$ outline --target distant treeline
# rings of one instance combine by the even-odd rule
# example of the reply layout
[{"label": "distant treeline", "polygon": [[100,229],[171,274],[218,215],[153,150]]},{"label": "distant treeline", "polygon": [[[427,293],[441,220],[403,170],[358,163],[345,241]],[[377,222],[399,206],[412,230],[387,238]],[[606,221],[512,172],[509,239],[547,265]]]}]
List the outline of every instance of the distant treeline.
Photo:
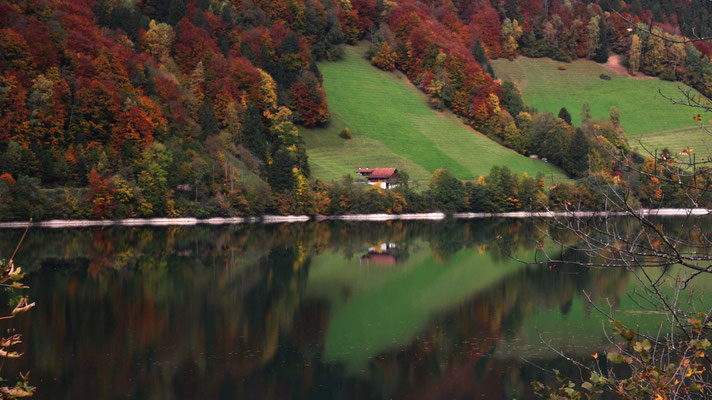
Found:
[{"label": "distant treeline", "polygon": [[[346,176],[339,182],[326,183],[318,180],[310,184],[303,180],[295,193],[275,192],[267,184],[238,186],[232,190],[218,190],[215,196],[196,200],[190,192],[180,192],[162,202],[164,209],[151,215],[172,217],[187,216],[205,217],[248,216],[268,214],[284,214],[331,215],[373,213],[413,213],[439,211],[447,213],[464,212],[491,212],[561,210],[614,210],[611,199],[618,195],[630,195],[627,204],[633,208],[679,207],[684,208],[703,207],[712,208],[712,195],[708,189],[712,183],[712,174],[702,171],[693,178],[677,176],[666,166],[675,161],[667,152],[658,160],[622,160],[615,174],[603,173],[592,174],[574,182],[551,183],[542,175],[534,177],[512,173],[507,167],[493,167],[487,176],[481,176],[475,181],[460,182],[449,170],[436,170],[425,190],[415,190],[410,187],[407,172],[403,171],[393,183],[398,186],[390,190],[355,182],[352,177]],[[41,189],[37,179],[23,176],[16,182],[6,174],[0,177],[0,220],[6,221],[27,219],[126,218],[140,216],[145,206],[141,202],[141,196],[134,194],[123,182],[102,181],[88,189]],[[697,187],[693,204],[686,188]]]}]

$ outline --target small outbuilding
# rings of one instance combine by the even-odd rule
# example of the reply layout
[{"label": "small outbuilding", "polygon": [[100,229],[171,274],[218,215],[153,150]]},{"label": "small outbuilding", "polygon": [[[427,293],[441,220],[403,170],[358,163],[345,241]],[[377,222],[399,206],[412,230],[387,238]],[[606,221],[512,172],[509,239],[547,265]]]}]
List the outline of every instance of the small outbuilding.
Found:
[{"label": "small outbuilding", "polygon": [[378,185],[384,189],[389,189],[398,185],[394,183],[397,176],[398,176],[398,172],[396,168],[359,168],[357,173],[367,179],[367,183],[371,185]]}]

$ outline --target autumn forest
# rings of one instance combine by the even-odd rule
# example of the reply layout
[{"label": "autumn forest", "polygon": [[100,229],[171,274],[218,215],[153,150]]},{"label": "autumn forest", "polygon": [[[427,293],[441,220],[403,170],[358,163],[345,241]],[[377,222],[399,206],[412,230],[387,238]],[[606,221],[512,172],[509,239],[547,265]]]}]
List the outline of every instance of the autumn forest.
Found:
[{"label": "autumn forest", "polygon": [[[712,43],[684,39],[712,34],[712,8],[706,0],[649,1],[519,0],[233,0],[134,0],[9,1],[0,1],[0,199],[0,220],[65,218],[196,217],[274,214],[332,214],[372,212],[473,211],[507,211],[554,208],[574,202],[589,210],[598,208],[603,200],[589,189],[597,184],[630,185],[640,206],[690,206],[678,186],[662,183],[653,173],[665,174],[656,155],[646,155],[631,146],[614,107],[606,119],[591,118],[584,99],[581,124],[574,127],[565,107],[556,115],[527,106],[517,84],[496,77],[489,61],[496,58],[547,57],[563,63],[583,58],[604,64],[610,55],[620,55],[629,73],[684,83],[708,97],[712,94]],[[307,148],[299,130],[330,125],[330,110],[317,62],[340,60],[344,46],[368,42],[367,60],[381,70],[402,72],[412,84],[427,95],[432,109],[452,111],[465,123],[493,141],[526,156],[537,155],[565,172],[570,180],[553,185],[542,176],[521,176],[500,165],[475,181],[461,182],[446,170],[435,170],[429,185],[411,186],[404,170],[394,191],[359,185],[351,176],[332,183],[312,177]],[[628,163],[647,170],[650,176],[629,176],[620,165]],[[709,196],[696,206],[712,204]]]}]

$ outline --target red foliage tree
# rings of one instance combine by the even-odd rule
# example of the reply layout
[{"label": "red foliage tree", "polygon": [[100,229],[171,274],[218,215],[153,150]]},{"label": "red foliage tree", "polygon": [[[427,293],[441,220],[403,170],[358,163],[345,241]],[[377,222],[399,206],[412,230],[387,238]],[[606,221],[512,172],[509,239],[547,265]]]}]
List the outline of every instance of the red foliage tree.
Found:
[{"label": "red foliage tree", "polygon": [[215,41],[207,31],[192,24],[187,18],[183,18],[178,24],[177,29],[177,37],[174,45],[175,59],[181,69],[185,73],[190,73],[201,60],[211,55],[215,55],[220,53]]},{"label": "red foliage tree", "polygon": [[303,72],[298,81],[293,84],[290,91],[291,103],[291,107],[295,113],[296,120],[304,124],[305,126],[310,127],[321,125],[327,122],[329,117],[325,92],[319,85],[317,79],[309,72]]},{"label": "red foliage tree", "polygon": [[0,177],[0,181],[1,181],[5,182],[10,189],[14,189],[15,185],[16,185],[16,181],[11,174],[7,173],[3,173]]},{"label": "red foliage tree", "polygon": [[109,178],[104,178],[93,168],[88,175],[89,190],[88,197],[92,207],[92,216],[99,219],[110,218],[114,207],[114,189]]},{"label": "red foliage tree", "polygon": [[0,76],[0,87],[4,93],[4,96],[0,96],[0,141],[7,141],[12,140],[27,145],[29,144],[27,117],[28,119],[28,112],[24,105],[27,97],[27,91],[12,74],[6,77]]},{"label": "red foliage tree", "polygon": [[486,50],[489,58],[496,58],[500,56],[502,50],[501,45],[501,29],[499,15],[495,9],[488,2],[484,1],[481,5],[476,14],[472,15],[471,25],[477,33],[479,38]]},{"label": "red foliage tree", "polygon": [[132,105],[126,110],[120,113],[117,119],[117,123],[112,132],[112,146],[117,153],[123,151],[135,155],[152,144],[153,140],[153,136],[156,126],[155,124],[142,109],[135,105]]}]

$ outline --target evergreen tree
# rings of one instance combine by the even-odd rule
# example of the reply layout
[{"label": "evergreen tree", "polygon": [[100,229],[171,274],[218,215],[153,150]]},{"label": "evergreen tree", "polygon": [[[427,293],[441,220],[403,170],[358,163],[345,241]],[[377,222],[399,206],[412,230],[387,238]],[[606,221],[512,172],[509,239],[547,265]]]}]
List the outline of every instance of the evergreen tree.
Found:
[{"label": "evergreen tree", "polygon": [[219,134],[219,124],[217,119],[215,113],[214,109],[210,101],[206,99],[201,106],[198,112],[198,121],[201,126],[202,138],[204,139],[211,136]]},{"label": "evergreen tree", "polygon": [[483,66],[487,64],[488,64],[488,60],[486,56],[485,50],[481,43],[479,39],[477,40],[476,40],[472,50],[472,54],[475,59],[479,64]]},{"label": "evergreen tree", "polygon": [[485,71],[486,72],[494,79],[496,79],[495,73],[491,65],[491,64],[488,63],[486,66]]},{"label": "evergreen tree", "polygon": [[495,78],[495,74],[493,69],[487,58],[485,50],[481,43],[479,39],[474,42],[475,43],[472,49],[472,54],[474,58],[480,65],[485,71],[487,73],[493,78]]},{"label": "evergreen tree", "polygon": [[282,41],[279,48],[282,55],[297,54],[300,52],[300,48],[298,38],[296,34],[292,32],[285,37]]},{"label": "evergreen tree", "polygon": [[168,21],[171,25],[175,25],[182,19],[186,12],[186,7],[185,0],[171,0],[168,12]]},{"label": "evergreen tree", "polygon": [[512,116],[516,116],[522,111],[524,107],[524,103],[519,92],[513,82],[509,81],[506,81],[502,84],[503,92],[501,103],[505,108]]},{"label": "evergreen tree", "polygon": [[609,31],[604,19],[605,18],[599,18],[599,39],[598,46],[595,52],[594,61],[601,63],[606,63],[608,59],[609,53]]},{"label": "evergreen tree", "polygon": [[294,187],[295,181],[295,175],[293,172],[293,168],[295,168],[295,161],[290,151],[284,148],[280,148],[274,155],[272,162],[268,169],[268,181],[273,191],[277,192],[290,191]]},{"label": "evergreen tree", "polygon": [[577,128],[572,137],[564,156],[564,169],[575,177],[581,177],[585,175],[589,167],[588,160],[590,144],[584,133],[581,129]]},{"label": "evergreen tree", "polygon": [[567,109],[564,107],[562,107],[559,112],[558,114],[558,118],[562,119],[564,121],[568,124],[571,125],[571,116]]},{"label": "evergreen tree", "polygon": [[470,182],[465,183],[466,208],[469,212],[493,212],[497,211],[497,208],[491,200],[492,196],[488,186]]},{"label": "evergreen tree", "polygon": [[265,128],[262,122],[259,110],[257,108],[254,104],[249,104],[242,121],[243,130],[242,135],[242,140],[246,148],[251,151],[254,155],[262,160],[266,160],[267,154],[266,135]]},{"label": "evergreen tree", "polygon": [[464,187],[461,181],[452,174],[449,169],[439,169],[434,172],[429,185],[438,209],[446,213],[453,213],[463,209],[464,207],[465,194]]},{"label": "evergreen tree", "polygon": [[33,176],[37,176],[39,172],[39,163],[33,151],[23,147],[19,144],[13,141],[10,141],[5,152],[0,158],[0,174],[6,172],[15,177],[22,175]]},{"label": "evergreen tree", "polygon": [[588,101],[584,101],[582,108],[581,119],[581,123],[584,124],[588,122],[592,119],[590,108]]},{"label": "evergreen tree", "polygon": [[567,144],[566,136],[562,129],[556,129],[548,133],[544,138],[542,145],[542,156],[546,156],[549,162],[560,167],[563,163],[563,157],[566,150]]}]

